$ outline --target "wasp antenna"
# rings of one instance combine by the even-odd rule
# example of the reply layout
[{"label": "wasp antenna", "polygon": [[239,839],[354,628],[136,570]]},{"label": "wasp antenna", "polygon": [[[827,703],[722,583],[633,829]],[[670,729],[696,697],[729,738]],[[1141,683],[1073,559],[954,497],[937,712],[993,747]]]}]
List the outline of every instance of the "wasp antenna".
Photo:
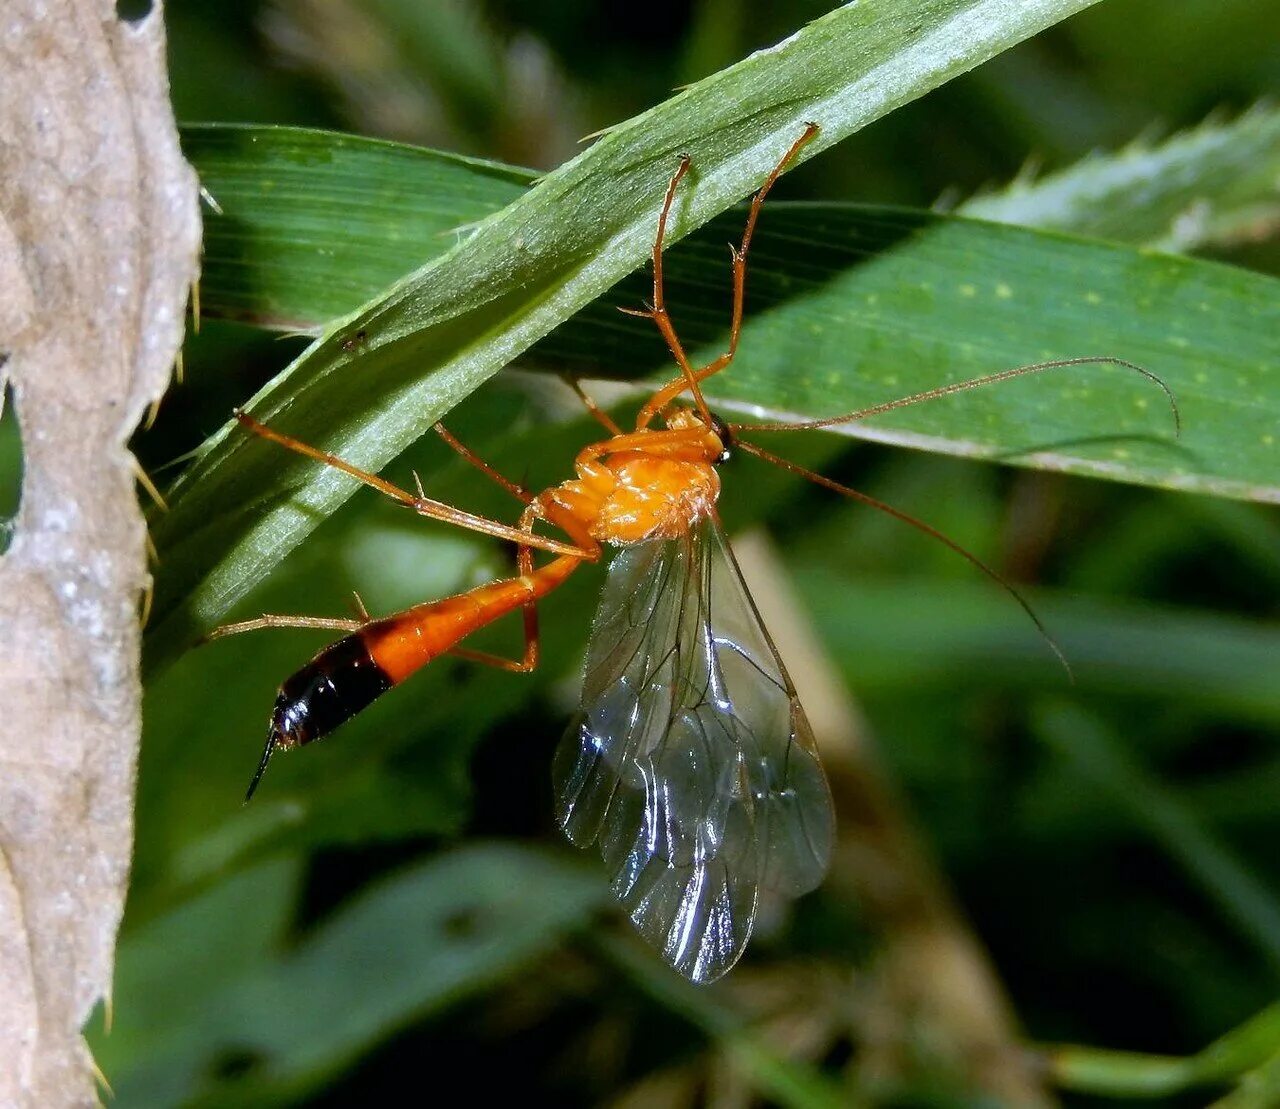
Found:
[{"label": "wasp antenna", "polygon": [[825,428],[853,422],[891,411],[976,388],[1051,369],[1087,365],[1111,365],[1130,370],[1153,382],[1163,391],[1171,408],[1175,437],[1181,437],[1181,413],[1175,394],[1161,377],[1138,364],[1114,356],[1085,356],[1033,363],[942,386],[833,417],[797,422],[765,422],[728,425],[735,431],[778,431]]},{"label": "wasp antenna", "polygon": [[1063,651],[1030,604],[1017,588],[1002,575],[947,535],[921,520],[878,499],[807,469],[789,460],[773,454],[752,443],[736,438],[735,445],[750,454],[850,499],[876,509],[900,521],[937,540],[964,558],[1002,588],[1015,600],[1032,622],[1042,638],[1064,668],[1071,683],[1075,683],[1074,673]]},{"label": "wasp antenna", "polygon": [[261,780],[277,744],[277,733],[274,723],[269,730],[268,736],[260,762],[252,778],[245,795],[243,804],[247,805],[251,800]]},{"label": "wasp antenna", "polygon": [[591,416],[614,436],[624,434],[619,426],[596,402],[584,389],[576,376],[567,373],[561,375],[563,380],[576,395]]}]

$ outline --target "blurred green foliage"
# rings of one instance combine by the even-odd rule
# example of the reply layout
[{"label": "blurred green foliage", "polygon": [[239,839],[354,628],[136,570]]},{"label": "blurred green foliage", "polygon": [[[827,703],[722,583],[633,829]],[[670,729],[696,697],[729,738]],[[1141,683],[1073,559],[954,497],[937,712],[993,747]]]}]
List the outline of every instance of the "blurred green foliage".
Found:
[{"label": "blurred green foliage", "polygon": [[[854,1012],[882,1003],[873,970],[881,943],[838,880],[766,926],[725,986],[690,996],[614,920],[599,870],[561,845],[550,818],[549,758],[571,703],[599,572],[586,569],[546,606],[543,670],[524,679],[443,660],[306,755],[278,759],[253,806],[239,806],[277,683],[324,641],[310,632],[264,632],[191,651],[147,690],[134,879],[120,954],[113,1033],[91,1028],[91,1044],[123,1107],[397,1104],[404,1086],[466,1089],[470,1099],[678,1105],[700,1092],[810,1106],[842,1095],[883,1104],[978,1105],[981,1084],[924,1038],[903,1044],[892,1074],[866,1072]],[[1177,1094],[1181,1080],[1226,1080],[1256,1068],[1237,1103],[1263,1105],[1280,1033],[1261,1016],[1280,982],[1280,605],[1280,523],[1274,509],[945,458],[813,435],[792,454],[934,524],[1027,586],[1076,667],[1069,687],[1012,605],[951,553],[894,523],[746,461],[725,472],[727,522],[765,524],[914,821],[1006,988],[1028,1044],[1081,1044],[1045,1062],[1067,1089],[1160,1096],[1169,1104],[1204,1104],[1206,1093]],[[240,0],[214,7],[175,0],[167,6],[175,103],[185,121],[288,122],[360,131],[546,169],[564,161],[578,136],[629,116],[825,11],[820,1],[660,0],[643,8],[594,0],[451,2]],[[786,197],[915,205],[954,203],[1013,178],[1028,160],[1064,172],[1095,148],[1238,116],[1280,82],[1280,10],[1248,0],[1109,0],[861,132],[786,179]],[[242,609],[342,615],[353,588],[378,612],[504,573],[509,555],[493,544],[415,520],[363,493],[328,520]],[[195,446],[301,347],[231,323],[209,323],[188,344],[185,381],[135,447],[153,473]],[[592,432],[537,382],[515,375],[490,383],[451,416],[451,428],[500,468],[536,486],[565,477],[565,460]],[[505,517],[511,506],[438,443],[424,440],[393,466],[393,477],[423,472],[433,495]],[[1274,224],[1262,212],[1251,239],[1207,244],[1216,258],[1280,274]],[[1229,1066],[1171,1064],[1239,1027]]]}]

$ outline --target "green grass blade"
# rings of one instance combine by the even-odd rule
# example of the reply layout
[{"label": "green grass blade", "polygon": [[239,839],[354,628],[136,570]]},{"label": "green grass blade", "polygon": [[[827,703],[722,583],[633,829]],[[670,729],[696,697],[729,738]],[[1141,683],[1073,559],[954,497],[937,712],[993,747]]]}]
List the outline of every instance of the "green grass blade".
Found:
[{"label": "green grass blade", "polygon": [[1229,1077],[1257,1067],[1280,1052],[1280,1004],[1274,1004],[1264,1009],[1208,1046],[1194,1057],[1194,1071],[1202,1080]]},{"label": "green grass blade", "polygon": [[[880,441],[1169,488],[1280,502],[1280,326],[1280,281],[1231,267],[1088,240],[913,211],[832,205],[774,206],[762,223],[750,293],[753,315],[732,370],[707,386],[718,405],[789,419],[833,415],[1034,361],[1103,354],[1125,358],[1158,372],[1179,398],[1184,432],[1176,443],[1169,408],[1155,386],[1115,367],[1077,367],[899,411],[841,430]],[[721,219],[710,233],[676,250],[667,265],[671,297],[687,344],[702,358],[723,349],[727,297],[717,277],[733,219]],[[598,301],[534,349],[538,360],[589,377],[639,372],[658,344],[618,316],[611,304]],[[638,288],[617,298],[628,304]]]},{"label": "green grass blade", "polygon": [[182,129],[183,151],[193,163],[218,210],[207,212],[201,290],[202,314],[284,331],[317,332],[326,321],[349,314],[406,273],[408,266],[444,254],[465,233],[463,229],[493,214],[525,193],[537,177],[532,171],[385,141],[300,128],[189,124]]},{"label": "green grass blade", "polygon": [[1188,873],[1238,929],[1275,968],[1280,968],[1280,905],[1273,894],[1171,794],[1125,753],[1123,746],[1100,719],[1068,704],[1045,704],[1036,714],[1035,727],[1042,739],[1067,758],[1117,805]]},{"label": "green grass blade", "polygon": [[1235,1089],[1213,1104],[1213,1109],[1273,1109],[1280,1101],[1280,1052],[1241,1078]]},{"label": "green grass blade", "polygon": [[973,198],[958,209],[963,214],[996,221],[1078,233],[1172,251],[1189,251],[1208,246],[1222,246],[1262,237],[1280,227],[1280,201],[1275,184],[1280,176],[1280,109],[1260,106],[1229,123],[1211,122],[1156,143],[1141,140],[1115,153],[1094,155],[1073,166],[1037,180],[1016,180],[1002,190]]},{"label": "green grass blade", "polygon": [[1144,1098],[1165,1096],[1198,1083],[1192,1059],[1069,1045],[1048,1050],[1045,1055],[1046,1068],[1054,1083],[1066,1089],[1115,1097]]},{"label": "green grass blade", "polygon": [[[748,327],[734,370],[710,384],[716,402],[778,417],[827,415],[1034,359],[1105,352],[1140,361],[1166,377],[1184,407],[1185,439],[1175,446],[1158,392],[1121,370],[1088,367],[893,414],[850,431],[890,441],[1159,485],[1265,500],[1279,499],[1274,426],[1280,419],[1273,367],[1280,362],[1280,330],[1271,325],[1280,287],[1274,279],[1215,264],[1143,254],[1119,247],[925,213],[837,204],[791,205],[770,205],[754,243]],[[364,258],[348,244],[409,239],[419,223],[422,249],[441,249],[443,231],[520,188],[512,170],[485,166],[462,188],[473,167],[431,152],[406,149],[370,142],[363,154],[375,183],[399,176],[405,186],[338,232],[316,230],[353,190],[361,160],[351,139],[342,139],[333,166],[282,191],[276,180],[303,157],[314,164],[321,134],[253,130],[189,134],[189,149],[244,217],[274,245],[276,220],[301,261],[293,271],[224,262],[255,240],[250,233],[229,242],[211,220],[212,283],[205,295],[217,308],[237,305],[243,276],[260,272],[267,317],[284,301],[297,322],[314,323],[332,303],[311,296],[363,271],[371,289],[394,270],[394,256],[370,250]],[[621,317],[614,304],[639,302],[647,290],[638,274],[535,345],[526,361],[595,377],[669,373],[663,348],[647,321]],[[712,357],[725,341],[724,243],[741,232],[738,211],[719,216],[668,256],[668,292],[684,338],[701,356]],[[411,197],[408,181],[439,181],[431,198]],[[254,165],[272,187],[254,189]]]},{"label": "green grass blade", "polygon": [[[446,252],[464,228],[502,209],[537,179],[533,171],[379,140],[297,128],[190,124],[183,128],[183,148],[221,210],[208,216],[201,295],[205,314],[284,330],[307,331],[353,311],[403,274],[409,258],[420,262]],[[1136,143],[1116,153],[1095,155],[1067,169],[1033,181],[1017,180],[1000,191],[972,198],[959,209],[962,215],[1023,226],[1067,231],[1169,250],[1188,250],[1254,236],[1280,221],[1274,183],[1280,171],[1280,109],[1259,107],[1226,124],[1209,123],[1156,144]]]},{"label": "green grass blade", "polygon": [[[1045,1064],[1053,1081],[1062,1088],[1114,1097],[1156,1097],[1207,1084],[1224,1084],[1267,1065],[1280,1054],[1280,1005],[1270,1005],[1193,1056],[1185,1057],[1160,1056],[1071,1045],[1046,1051]],[[1274,1101],[1248,1102],[1239,1104],[1274,1104]]]},{"label": "green grass blade", "polygon": [[[1090,0],[864,0],[838,8],[774,47],[691,86],[670,101],[611,130],[586,152],[479,226],[469,239],[327,333],[252,401],[254,413],[284,430],[342,453],[357,465],[379,469],[467,393],[638,265],[648,249],[665,186],[678,153],[688,151],[697,163],[672,224],[678,238],[748,193],[810,120],[822,127],[805,158],[1033,33],[1087,6]],[[191,642],[353,492],[350,482],[297,463],[229,426],[213,436],[186,474],[155,534],[160,557],[151,639],[152,666]]]},{"label": "green grass blade", "polygon": [[[804,557],[797,562],[796,582],[824,641],[848,679],[866,696],[964,688],[975,669],[987,667],[1009,687],[1043,689],[1047,681],[1064,680],[1051,654],[1039,645],[1024,615],[1001,594],[978,579],[928,584],[857,572],[833,573],[828,559]],[[1033,604],[1069,658],[1080,689],[1089,693],[1160,697],[1176,689],[1184,704],[1209,708],[1228,719],[1272,727],[1280,720],[1280,632],[1268,623],[1202,611],[1093,600],[1042,591],[1031,595]]]},{"label": "green grass blade", "polygon": [[[562,942],[609,899],[608,889],[588,868],[540,850],[496,842],[475,844],[407,866],[362,890],[293,946],[282,951],[276,934],[268,946],[262,932],[280,930],[275,918],[282,903],[292,909],[294,886],[256,888],[258,870],[238,875],[156,921],[122,948],[122,986],[136,992],[119,996],[122,1044],[103,1039],[124,1104],[214,1105],[291,1103],[332,1077],[396,1031],[505,980]],[[189,952],[193,936],[213,951],[218,978],[197,959],[156,958],[169,949]],[[237,1054],[254,1061],[244,1072],[216,1076],[218,1061]],[[145,989],[162,992],[171,1003],[165,1008],[148,1007]]]}]

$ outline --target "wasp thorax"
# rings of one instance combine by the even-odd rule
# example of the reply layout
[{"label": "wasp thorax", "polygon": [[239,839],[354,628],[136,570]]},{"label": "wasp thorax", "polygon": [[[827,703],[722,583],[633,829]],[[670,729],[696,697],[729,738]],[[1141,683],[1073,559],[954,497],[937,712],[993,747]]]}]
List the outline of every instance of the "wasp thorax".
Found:
[{"label": "wasp thorax", "polygon": [[699,521],[712,512],[720,491],[719,477],[710,461],[673,458],[636,451],[613,455],[606,464],[612,479],[612,487],[601,498],[591,533],[599,541],[625,546],[656,539],[672,539],[684,535]]},{"label": "wasp thorax", "polygon": [[733,435],[730,426],[715,413],[708,413],[710,425],[698,410],[690,408],[680,408],[670,414],[666,421],[668,427],[673,430],[706,429],[709,433],[707,438],[708,454],[708,461],[718,465],[728,461],[731,456],[733,444]]}]

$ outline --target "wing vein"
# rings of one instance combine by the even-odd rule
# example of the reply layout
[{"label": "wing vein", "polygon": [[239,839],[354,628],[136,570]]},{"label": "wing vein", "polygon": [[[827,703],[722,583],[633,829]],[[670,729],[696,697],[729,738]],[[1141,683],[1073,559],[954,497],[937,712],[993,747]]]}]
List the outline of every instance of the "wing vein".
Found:
[{"label": "wing vein", "polygon": [[711,981],[737,961],[751,933],[761,888],[792,896],[816,886],[827,866],[833,825],[830,797],[811,732],[780,658],[759,617],[717,519],[709,517],[680,539],[645,543],[620,550],[610,567],[588,645],[581,709],[556,755],[557,814],[568,836],[582,847],[596,842],[610,872],[614,890],[638,930],[673,967],[695,981]]}]

